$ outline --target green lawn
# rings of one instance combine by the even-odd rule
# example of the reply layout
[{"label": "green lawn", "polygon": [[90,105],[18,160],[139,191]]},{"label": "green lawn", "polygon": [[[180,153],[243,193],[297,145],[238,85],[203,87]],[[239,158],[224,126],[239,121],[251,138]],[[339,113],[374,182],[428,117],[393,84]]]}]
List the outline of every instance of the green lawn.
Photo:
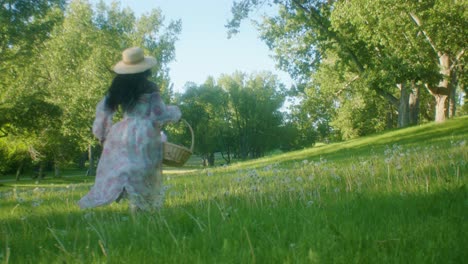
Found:
[{"label": "green lawn", "polygon": [[0,187],[0,263],[339,263],[465,263],[468,259],[468,194],[467,190],[468,132],[468,117],[463,117],[440,124],[430,124],[371,136],[346,142],[326,145],[211,169],[203,169],[195,165],[180,169],[166,170],[165,182],[168,189],[164,208],[156,214],[144,213],[133,215],[128,211],[126,202],[96,209],[80,211],[75,202],[87,192],[92,183],[92,177],[64,177],[60,179],[49,178],[39,181],[4,182]]}]

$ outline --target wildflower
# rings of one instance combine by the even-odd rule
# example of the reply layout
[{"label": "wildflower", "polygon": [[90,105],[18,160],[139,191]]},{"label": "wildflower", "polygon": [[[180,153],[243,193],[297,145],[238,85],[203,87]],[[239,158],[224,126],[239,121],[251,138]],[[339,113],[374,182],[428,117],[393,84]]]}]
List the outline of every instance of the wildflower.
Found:
[{"label": "wildflower", "polygon": [[466,141],[464,140],[463,140],[459,142],[459,146],[462,147],[464,147],[466,145]]},{"label": "wildflower", "polygon": [[92,212],[88,212],[84,214],[84,218],[88,220],[92,218],[94,215],[94,213]]},{"label": "wildflower", "polygon": [[301,182],[304,180],[300,177],[298,177],[297,176],[296,181],[300,183]]},{"label": "wildflower", "polygon": [[44,192],[44,189],[42,188],[37,187],[33,189],[33,192],[36,193],[40,193]]},{"label": "wildflower", "polygon": [[312,200],[308,200],[310,201],[307,201],[306,205],[307,207],[311,207],[312,206],[314,202]]},{"label": "wildflower", "polygon": [[309,161],[308,160],[304,160],[302,161],[303,165],[307,165]]},{"label": "wildflower", "polygon": [[238,183],[242,182],[242,178],[238,177],[233,180]]},{"label": "wildflower", "polygon": [[340,192],[340,188],[335,188],[334,191],[335,193],[339,193]]},{"label": "wildflower", "polygon": [[41,200],[36,200],[32,202],[32,206],[35,207],[37,207],[41,205],[43,201]]},{"label": "wildflower", "polygon": [[331,175],[333,179],[337,180],[335,181],[340,181],[341,179],[342,178],[338,175],[334,173],[331,174],[333,175]]}]

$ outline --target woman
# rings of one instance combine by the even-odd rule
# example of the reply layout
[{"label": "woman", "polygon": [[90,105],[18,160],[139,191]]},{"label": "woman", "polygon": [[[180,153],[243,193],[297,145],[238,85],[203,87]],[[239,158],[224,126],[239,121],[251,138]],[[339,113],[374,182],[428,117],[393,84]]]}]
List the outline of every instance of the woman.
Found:
[{"label": "woman", "polygon": [[[123,59],[114,66],[114,72],[117,73],[106,95],[97,105],[96,116],[93,126],[93,132],[103,145],[103,151],[97,169],[95,184],[87,195],[78,202],[81,208],[90,208],[108,204],[119,200],[124,197],[128,197],[132,209],[151,210],[161,207],[164,197],[164,191],[162,187],[162,147],[160,129],[164,123],[181,119],[181,112],[177,106],[166,106],[161,99],[158,88],[155,84],[147,80],[151,73],[150,69],[157,64],[154,57],[144,56],[142,48],[134,47],[125,50],[122,55]],[[124,113],[123,119],[119,122],[112,124],[113,115],[119,107]]]}]

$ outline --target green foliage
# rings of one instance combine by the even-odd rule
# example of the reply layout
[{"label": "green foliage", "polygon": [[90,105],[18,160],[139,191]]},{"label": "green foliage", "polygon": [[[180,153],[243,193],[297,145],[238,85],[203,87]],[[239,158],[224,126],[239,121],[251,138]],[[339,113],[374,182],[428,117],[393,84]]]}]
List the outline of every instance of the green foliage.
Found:
[{"label": "green foliage", "polygon": [[[397,122],[387,122],[402,127],[416,124],[420,115],[423,122],[428,117],[428,113],[434,113],[437,121],[445,119],[444,113],[451,118],[456,111],[449,111],[457,106],[458,102],[453,95],[456,91],[455,86],[464,87],[466,72],[462,66],[466,56],[465,48],[466,14],[465,1],[370,1],[366,0],[348,1],[300,1],[292,0],[268,1],[241,0],[234,3],[232,10],[232,18],[226,26],[231,34],[237,33],[241,21],[247,18],[251,12],[256,11],[267,5],[277,7],[278,13],[265,15],[265,19],[257,24],[261,37],[275,54],[275,58],[280,68],[289,72],[297,81],[317,90],[310,94],[320,94],[322,99],[335,101],[319,101],[315,98],[305,98],[304,102],[309,106],[301,108],[313,116],[318,116],[318,108],[325,108],[331,104],[333,109],[328,109],[324,115],[336,124],[340,122],[334,112],[340,114],[353,108],[338,109],[346,105],[332,98],[341,90],[352,89],[354,94],[371,101],[368,105],[374,104],[381,109],[384,104],[398,112]],[[400,86],[425,87],[418,98],[413,91],[410,97]],[[441,103],[422,104],[428,90],[434,101],[442,100]],[[356,108],[356,112],[342,114],[356,117],[364,113]],[[380,119],[384,120],[387,111],[380,111]],[[318,103],[318,107],[311,106],[308,102]],[[424,114],[419,115],[419,106],[426,107],[420,111]],[[447,96],[451,96],[448,103],[444,101]],[[435,108],[428,111],[427,106]],[[357,119],[365,119],[364,115]],[[443,62],[447,58],[448,63]]]},{"label": "green foliage", "polygon": [[[180,21],[171,22],[166,27],[161,10],[153,10],[137,19],[130,9],[121,9],[117,2],[108,7],[102,2],[95,6],[84,0],[69,1],[65,11],[57,8],[63,6],[63,1],[20,1],[13,5],[5,4],[0,8],[9,8],[18,16],[32,24],[25,24],[24,34],[30,31],[26,26],[39,30],[35,25],[37,18],[44,22],[36,38],[32,35],[26,40],[37,45],[22,61],[19,57],[7,63],[2,62],[0,66],[9,68],[5,80],[5,88],[0,91],[0,135],[14,134],[15,138],[14,142],[25,142],[45,160],[64,164],[70,161],[80,152],[86,151],[89,145],[96,144],[91,131],[95,106],[105,93],[113,76],[112,67],[121,57],[122,49],[138,45],[145,49],[145,53],[157,57],[158,63],[151,79],[159,84],[165,96],[170,97],[168,63],[174,59],[175,50],[174,44],[180,31]],[[0,50],[2,57],[17,51],[15,47],[23,42],[6,44],[7,50]],[[12,35],[12,40],[17,40],[16,35]],[[46,2],[50,2],[49,7],[44,6]]]},{"label": "green foliage", "polygon": [[272,150],[280,145],[280,138],[277,133],[282,122],[282,117],[280,109],[285,99],[284,86],[280,84],[276,76],[266,73],[248,76],[238,72],[230,76],[225,75],[221,77],[218,82],[221,87],[229,93],[229,104],[230,120],[235,131],[235,135],[237,143],[236,150],[239,156],[244,159],[248,157],[259,157],[264,155],[266,151]]},{"label": "green foliage", "polygon": [[195,151],[200,155],[212,166],[215,152],[221,152],[228,164],[233,156],[240,157],[244,159],[249,157],[253,158],[263,156],[266,152],[279,147],[281,139],[280,135],[282,119],[281,107],[285,99],[284,87],[275,76],[268,72],[249,75],[238,72],[230,76],[225,74],[219,78],[217,84],[211,76],[202,86],[191,83],[185,84],[186,91],[178,99],[178,103],[181,107],[184,118],[188,120],[194,129],[196,142]]}]

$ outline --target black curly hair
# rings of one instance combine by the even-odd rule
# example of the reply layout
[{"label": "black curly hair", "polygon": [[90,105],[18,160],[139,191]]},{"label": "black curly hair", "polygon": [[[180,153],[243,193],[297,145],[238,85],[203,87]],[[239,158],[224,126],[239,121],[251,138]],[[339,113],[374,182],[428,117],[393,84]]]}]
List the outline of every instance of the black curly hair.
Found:
[{"label": "black curly hair", "polygon": [[148,92],[150,86],[154,86],[156,85],[146,79],[151,75],[151,71],[147,69],[147,71],[139,73],[133,74],[117,74],[114,78],[110,87],[108,88],[106,102],[106,107],[114,111],[118,109],[119,106],[121,106],[123,111],[128,111],[132,109],[141,95]]}]

